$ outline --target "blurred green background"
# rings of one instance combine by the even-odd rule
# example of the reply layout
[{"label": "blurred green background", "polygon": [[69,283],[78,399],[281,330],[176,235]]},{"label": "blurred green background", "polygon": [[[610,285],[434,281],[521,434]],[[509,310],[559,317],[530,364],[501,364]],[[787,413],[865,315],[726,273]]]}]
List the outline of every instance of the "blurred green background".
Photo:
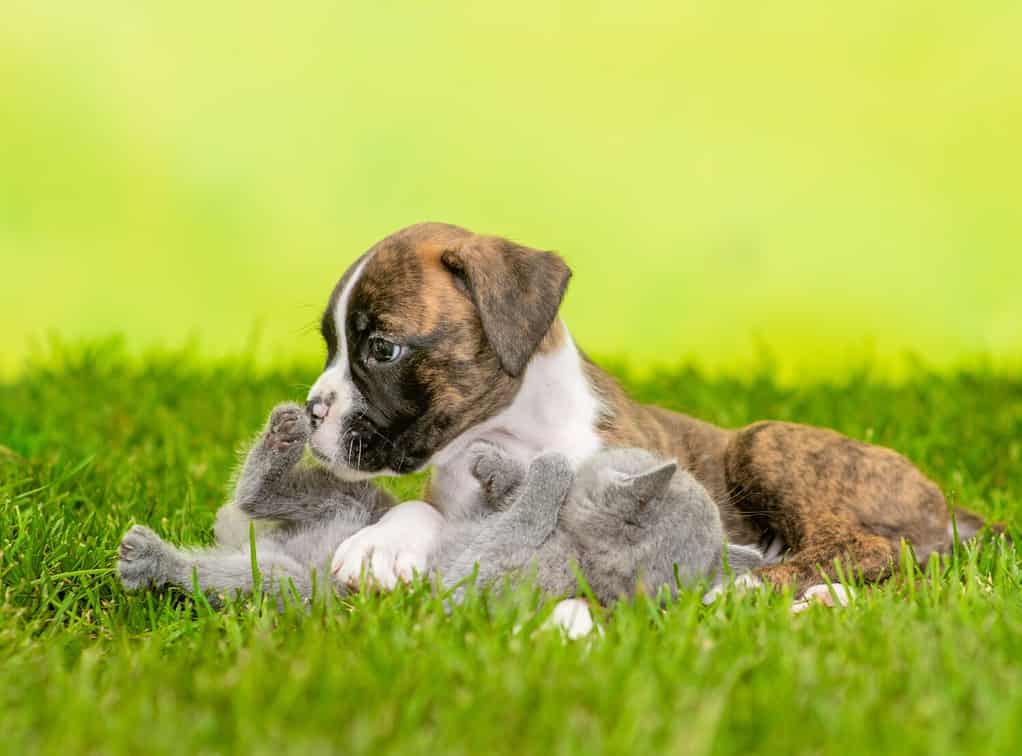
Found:
[{"label": "blurred green background", "polygon": [[48,333],[71,339],[123,332],[132,349],[194,341],[203,355],[255,349],[260,359],[312,355],[322,350],[312,326],[336,278],[361,251],[390,231],[419,220],[445,220],[562,252],[576,272],[564,310],[577,339],[591,352],[645,365],[695,358],[709,369],[747,365],[769,350],[783,374],[834,373],[867,359],[895,371],[907,352],[939,366],[985,356],[1015,362],[1022,354],[1022,2],[728,2],[415,3],[56,2],[4,0],[0,22],[0,369],[9,374]]}]

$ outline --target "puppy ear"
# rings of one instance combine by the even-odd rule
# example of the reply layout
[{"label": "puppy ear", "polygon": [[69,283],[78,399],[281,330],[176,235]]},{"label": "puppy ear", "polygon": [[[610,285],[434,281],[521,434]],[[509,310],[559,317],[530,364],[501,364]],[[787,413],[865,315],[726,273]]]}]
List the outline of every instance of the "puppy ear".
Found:
[{"label": "puppy ear", "polygon": [[534,250],[497,237],[473,237],[458,248],[445,251],[440,259],[464,286],[479,313],[485,335],[496,353],[504,371],[514,377],[519,377],[555,319],[571,273],[562,259],[552,252]]}]

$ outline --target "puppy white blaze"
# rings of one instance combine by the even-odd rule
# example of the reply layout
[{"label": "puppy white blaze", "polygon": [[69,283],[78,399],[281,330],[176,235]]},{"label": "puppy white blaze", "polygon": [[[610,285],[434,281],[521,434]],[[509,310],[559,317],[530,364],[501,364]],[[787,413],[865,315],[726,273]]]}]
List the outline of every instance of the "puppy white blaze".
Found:
[{"label": "puppy white blaze", "polygon": [[333,459],[338,459],[341,425],[355,402],[356,394],[351,375],[346,329],[347,316],[351,295],[371,257],[367,256],[357,265],[337,300],[332,316],[334,321],[337,342],[334,357],[309,391],[308,399],[333,397],[325,416],[316,413],[322,419],[311,438],[313,447]]}]

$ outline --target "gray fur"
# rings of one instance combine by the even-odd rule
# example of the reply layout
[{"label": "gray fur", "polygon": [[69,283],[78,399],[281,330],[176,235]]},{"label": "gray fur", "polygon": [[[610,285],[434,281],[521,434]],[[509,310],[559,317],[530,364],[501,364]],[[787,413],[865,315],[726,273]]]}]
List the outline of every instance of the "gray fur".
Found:
[{"label": "gray fur", "polygon": [[502,577],[532,571],[541,590],[554,596],[573,596],[577,582],[571,565],[576,563],[599,602],[606,603],[641,592],[654,594],[666,586],[674,595],[679,588],[722,579],[724,554],[731,572],[738,575],[764,563],[760,550],[750,546],[726,545],[717,507],[707,492],[691,475],[639,448],[599,451],[573,472],[568,460],[560,454],[541,454],[528,469],[488,443],[474,448],[473,473],[480,482],[486,511],[448,524],[431,565],[448,588],[463,582],[478,566],[477,585],[488,585]]},{"label": "gray fur", "polygon": [[249,453],[236,480],[234,498],[218,511],[215,529],[217,544],[211,548],[179,548],[165,542],[149,528],[137,525],[130,529],[120,544],[118,570],[122,582],[128,590],[174,586],[191,589],[196,579],[201,590],[214,596],[250,593],[255,590],[250,549],[249,522],[260,524],[255,543],[258,567],[263,589],[279,596],[295,591],[303,600],[312,597],[315,585],[332,585],[329,568],[332,556],[342,541],[362,528],[377,521],[394,502],[388,494],[371,484],[342,482],[325,469],[299,464],[311,429],[306,414],[301,406],[289,402],[273,409],[266,429]]},{"label": "gray fur", "polygon": [[[483,512],[446,523],[432,558],[430,569],[440,575],[445,587],[450,588],[465,580],[478,566],[477,585],[486,585],[524,570],[535,570],[537,583],[546,592],[556,595],[565,595],[572,591],[576,582],[571,564],[578,561],[572,542],[557,526],[558,513],[572,483],[572,472],[567,459],[558,454],[545,454],[536,459],[527,471],[491,446],[475,460],[473,471],[483,487]],[[465,585],[459,585],[455,594],[456,601],[464,594]]]}]

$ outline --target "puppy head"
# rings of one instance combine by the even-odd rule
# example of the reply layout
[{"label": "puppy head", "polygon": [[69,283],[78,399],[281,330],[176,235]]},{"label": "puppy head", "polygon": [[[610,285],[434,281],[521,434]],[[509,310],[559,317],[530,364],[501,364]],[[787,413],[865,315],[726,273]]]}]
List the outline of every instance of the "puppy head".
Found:
[{"label": "puppy head", "polygon": [[328,353],[325,369],[310,392],[308,405],[314,428],[310,444],[314,454],[345,479],[405,473],[423,468],[435,454],[468,429],[505,409],[517,393],[530,358],[538,351],[554,348],[563,336],[556,317],[571,271],[554,253],[533,250],[496,237],[479,236],[458,227],[441,224],[421,224],[404,229],[376,244],[346,272],[333,290],[321,322]]}]

